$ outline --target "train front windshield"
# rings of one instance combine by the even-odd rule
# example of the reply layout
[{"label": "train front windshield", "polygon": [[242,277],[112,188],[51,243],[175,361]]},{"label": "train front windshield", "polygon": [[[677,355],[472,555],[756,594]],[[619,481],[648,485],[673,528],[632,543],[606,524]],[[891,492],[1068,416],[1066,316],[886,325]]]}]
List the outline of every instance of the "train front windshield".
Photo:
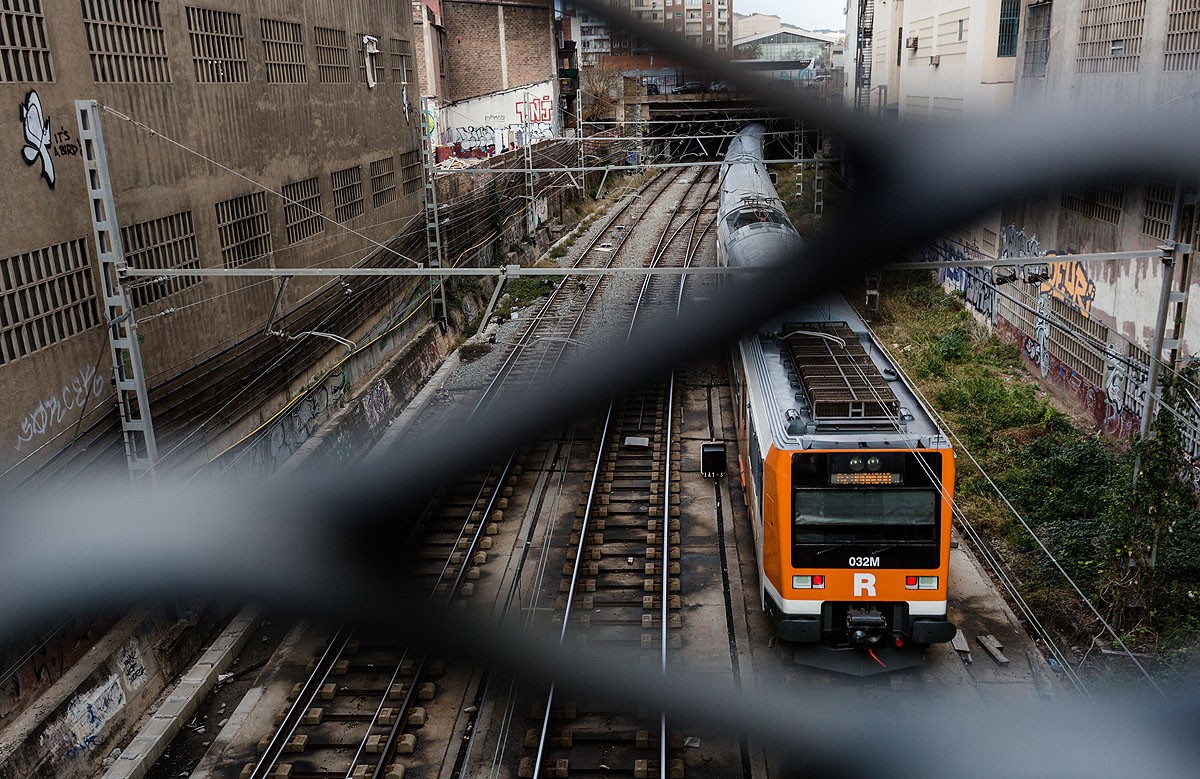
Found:
[{"label": "train front windshield", "polygon": [[795,567],[838,567],[864,555],[873,558],[886,549],[878,564],[883,567],[904,566],[935,567],[937,563],[943,504],[940,486],[942,454],[938,452],[868,451],[798,452],[792,457],[792,560]]},{"label": "train front windshield", "polygon": [[794,494],[794,537],[797,542],[827,543],[852,534],[854,538],[884,541],[935,541],[938,493],[927,490],[891,490],[874,487],[851,489],[797,489]]}]

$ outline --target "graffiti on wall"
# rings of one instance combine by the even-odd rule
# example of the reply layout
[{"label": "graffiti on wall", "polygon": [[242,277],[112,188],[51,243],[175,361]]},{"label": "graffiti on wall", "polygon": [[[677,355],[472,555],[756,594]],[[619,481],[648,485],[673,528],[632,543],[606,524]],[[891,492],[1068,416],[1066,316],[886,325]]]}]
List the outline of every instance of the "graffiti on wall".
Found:
[{"label": "graffiti on wall", "polygon": [[131,690],[136,690],[145,684],[148,678],[148,674],[137,638],[132,638],[119,649],[119,664],[127,687]]},{"label": "graffiti on wall", "polygon": [[378,428],[381,424],[389,420],[389,413],[395,400],[390,387],[387,382],[381,379],[373,386],[371,390],[362,397],[361,403],[369,428],[373,430]]},{"label": "graffiti on wall", "polygon": [[105,387],[104,379],[93,366],[85,366],[56,392],[42,400],[21,420],[15,448],[18,452],[25,446],[42,437],[69,422],[68,415],[73,418],[79,415],[70,413],[77,410],[82,412],[89,399],[94,399],[100,396]]},{"label": "graffiti on wall", "polygon": [[1054,262],[1049,264],[1050,278],[1042,284],[1041,291],[1073,306],[1086,316],[1090,315],[1092,303],[1096,294],[1096,284],[1089,276],[1081,262]]},{"label": "graffiti on wall", "polygon": [[1036,235],[1029,236],[1024,229],[1020,229],[1011,224],[1001,228],[1000,234],[1001,250],[1001,258],[1022,258],[1042,256],[1043,252],[1038,239]]},{"label": "graffiti on wall", "polygon": [[278,417],[263,433],[248,450],[242,450],[236,459],[249,464],[251,475],[264,476],[273,472],[311,437],[344,403],[350,388],[349,374],[344,366],[341,371],[336,371],[308,390],[289,412]]},{"label": "graffiti on wall", "polygon": [[553,99],[551,95],[544,95],[539,97],[531,98],[528,102],[519,101],[514,104],[514,109],[517,116],[516,124],[521,125],[527,123],[548,124],[553,121]]},{"label": "graffiti on wall", "polygon": [[77,759],[90,751],[100,743],[100,734],[107,723],[120,712],[126,702],[126,696],[117,675],[113,674],[105,682],[88,692],[77,696],[69,703],[64,714],[49,724],[39,737],[39,744],[57,763],[57,758]]},{"label": "graffiti on wall", "polygon": [[[967,304],[989,322],[995,322],[997,301],[991,268],[939,268],[939,280],[944,286],[962,294]],[[927,247],[921,251],[919,259],[923,261],[954,262],[963,262],[982,257],[982,253],[972,245],[958,245],[943,241],[941,244]]]},{"label": "graffiti on wall", "polygon": [[54,188],[56,179],[52,156],[52,145],[54,141],[50,120],[46,117],[38,93],[30,89],[20,107],[20,117],[24,130],[25,144],[22,150],[22,157],[28,166],[33,166],[40,160],[42,177],[46,180],[50,188]]}]

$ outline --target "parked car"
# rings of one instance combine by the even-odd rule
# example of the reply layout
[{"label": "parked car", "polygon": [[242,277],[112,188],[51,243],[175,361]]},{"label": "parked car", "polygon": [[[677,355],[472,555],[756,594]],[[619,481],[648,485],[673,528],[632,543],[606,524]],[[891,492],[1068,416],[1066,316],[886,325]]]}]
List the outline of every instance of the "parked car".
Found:
[{"label": "parked car", "polygon": [[660,90],[658,85],[654,83],[646,83],[645,85],[646,95],[660,95]]},{"label": "parked car", "polygon": [[704,83],[697,81],[688,81],[676,87],[673,93],[676,94],[700,94],[706,91]]},{"label": "parked car", "polygon": [[732,82],[725,80],[719,80],[711,83],[708,88],[708,92],[730,92],[735,90],[735,86]]}]

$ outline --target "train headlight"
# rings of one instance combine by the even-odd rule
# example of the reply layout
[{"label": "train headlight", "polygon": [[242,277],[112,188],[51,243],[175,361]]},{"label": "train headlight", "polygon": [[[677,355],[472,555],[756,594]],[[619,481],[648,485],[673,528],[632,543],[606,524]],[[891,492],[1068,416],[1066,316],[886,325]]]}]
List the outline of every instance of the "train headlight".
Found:
[{"label": "train headlight", "polygon": [[862,471],[866,464],[864,460],[861,456],[853,456],[848,463],[851,470],[857,472]]},{"label": "train headlight", "polygon": [[938,589],[939,578],[936,576],[925,576],[907,575],[905,581],[906,589],[913,590],[934,590]]},{"label": "train headlight", "polygon": [[882,463],[881,458],[877,456],[870,456],[865,463],[868,470],[874,472],[880,470]]},{"label": "train headlight", "polygon": [[793,578],[793,589],[824,589],[824,575],[795,575]]}]

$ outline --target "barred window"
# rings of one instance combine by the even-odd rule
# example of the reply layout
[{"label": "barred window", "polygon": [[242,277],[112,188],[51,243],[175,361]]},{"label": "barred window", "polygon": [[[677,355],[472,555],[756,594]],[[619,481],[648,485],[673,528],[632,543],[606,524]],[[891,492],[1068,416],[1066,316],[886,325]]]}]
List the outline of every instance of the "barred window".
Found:
[{"label": "barred window", "polygon": [[264,52],[264,59],[268,83],[284,83],[299,84],[307,82],[302,30],[302,24],[264,18],[260,20]]},{"label": "barred window", "polygon": [[1169,234],[1171,213],[1174,197],[1174,185],[1161,182],[1148,182],[1146,191],[1142,232],[1146,235],[1161,241],[1168,240]]},{"label": "barred window", "polygon": [[370,170],[373,200],[373,207],[378,208],[395,200],[397,196],[395,180],[395,159],[393,155],[385,158],[371,162]]},{"label": "barred window", "polygon": [[1106,367],[1106,356],[1098,344],[1108,343],[1109,327],[1090,318],[1069,304],[1057,298],[1052,298],[1050,302],[1053,320],[1049,336],[1051,354],[1092,384],[1098,387],[1102,386]]},{"label": "barred window", "polygon": [[1200,0],[1171,0],[1165,46],[1164,71],[1200,70]]},{"label": "barred window", "polygon": [[336,221],[345,222],[364,213],[364,199],[362,181],[362,166],[355,166],[344,170],[337,171],[332,174],[333,199]]},{"label": "barred window", "polygon": [[314,31],[316,48],[316,56],[319,79],[321,83],[351,83],[347,34],[344,30],[320,27],[316,27]]},{"label": "barred window", "polygon": [[401,177],[403,194],[408,195],[416,192],[421,189],[423,184],[422,180],[423,176],[421,168],[420,151],[410,151],[401,154]]},{"label": "barred window", "polygon": [[1119,224],[1120,214],[1124,207],[1124,183],[1108,182],[1100,185],[1084,185],[1064,188],[1061,201],[1061,207],[1087,217],[1114,224]]},{"label": "barred window", "polygon": [[53,80],[52,63],[45,28],[42,0],[4,0],[0,5],[0,82],[48,82]]},{"label": "barred window", "polygon": [[94,80],[99,83],[169,83],[171,79],[158,0],[95,0],[82,5],[83,18]]},{"label": "barred window", "polygon": [[316,176],[308,179],[283,186],[282,193],[287,200],[284,207],[286,237],[290,246],[324,231],[326,222],[323,217],[319,181]]},{"label": "barred window", "polygon": [[1016,57],[1020,10],[1020,0],[1001,0],[997,57]]},{"label": "barred window", "polygon": [[369,83],[366,70],[367,56],[365,37],[373,37],[377,41],[376,46],[380,51],[372,56],[373,66],[372,76],[377,83],[386,82],[388,68],[380,64],[384,55],[383,50],[378,41],[378,36],[372,36],[368,33],[363,33],[356,36],[356,52],[358,69],[362,83]]},{"label": "barred window", "polygon": [[1146,0],[1082,0],[1079,41],[1077,49],[1076,72],[1083,73],[1136,72],[1138,68],[1144,23]]},{"label": "barred window", "polygon": [[1038,78],[1045,77],[1048,62],[1050,26],[1052,3],[1047,1],[1028,6],[1024,59],[1022,76]]},{"label": "barred window", "polygon": [[246,83],[249,79],[241,16],[237,13],[190,7],[185,8],[197,83]]},{"label": "barred window", "polygon": [[416,82],[414,58],[411,41],[399,39],[390,39],[391,51],[391,59],[392,81],[396,83],[404,82],[415,86]]},{"label": "barred window", "polygon": [[236,268],[267,255],[272,251],[272,244],[265,192],[257,192],[216,203],[215,207],[222,258],[224,268]]},{"label": "barred window", "polygon": [[100,324],[94,277],[85,239],[80,238],[0,260],[0,365],[16,360]]},{"label": "barred window", "polygon": [[[168,216],[123,227],[121,233],[127,263],[132,267],[143,269],[194,269],[199,267],[197,244],[191,211],[185,211]],[[131,290],[132,303],[137,307],[145,306],[199,283],[200,276],[176,276],[135,286]]]}]

